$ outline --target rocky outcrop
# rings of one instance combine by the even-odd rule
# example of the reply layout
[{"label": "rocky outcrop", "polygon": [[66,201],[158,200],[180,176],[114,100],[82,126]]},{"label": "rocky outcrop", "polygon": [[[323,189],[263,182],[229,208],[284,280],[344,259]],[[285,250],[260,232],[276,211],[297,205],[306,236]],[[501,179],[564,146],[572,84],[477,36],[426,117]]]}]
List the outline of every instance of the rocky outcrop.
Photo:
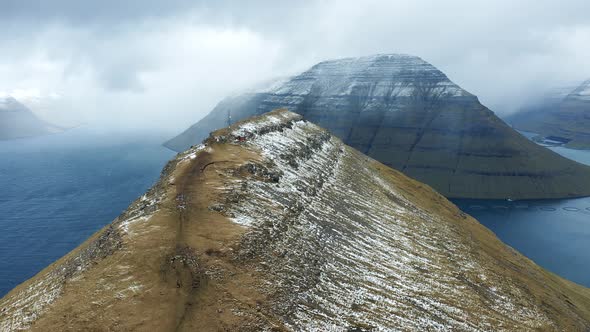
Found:
[{"label": "rocky outcrop", "polygon": [[304,73],[264,91],[227,98],[203,119],[180,135],[165,144],[172,149],[181,150],[198,143],[212,130],[226,126],[230,113],[232,119],[237,120],[283,107],[303,115],[305,119],[321,125],[349,145],[391,167],[395,168],[414,178],[430,185],[445,196],[453,198],[469,198],[520,199],[569,197],[590,195],[590,168],[564,158],[527,140],[500,120],[475,97],[452,82],[440,71],[418,57],[406,55],[377,55],[368,57],[343,59],[319,63]]},{"label": "rocky outcrop", "polygon": [[213,132],[204,143],[178,155],[166,167],[158,184],[130,206],[129,210],[86,243],[0,300],[0,330],[30,329],[36,331],[87,330],[186,331],[317,331],[447,330],[480,331],[586,330],[590,328],[590,291],[552,275],[500,242],[493,234],[427,186],[413,180],[343,144],[340,140],[294,113],[277,111]]},{"label": "rocky outcrop", "polygon": [[8,97],[4,98],[0,97],[0,140],[6,140],[10,139],[44,135],[54,133],[60,131],[61,129],[55,126],[49,124],[41,120],[34,115],[32,111],[12,97]]},{"label": "rocky outcrop", "polygon": [[556,100],[549,96],[535,106],[528,107],[522,111],[511,116],[507,119],[515,128],[536,133],[545,138],[552,138],[565,143],[564,145],[570,148],[590,149],[590,80],[587,80],[564,96]]}]

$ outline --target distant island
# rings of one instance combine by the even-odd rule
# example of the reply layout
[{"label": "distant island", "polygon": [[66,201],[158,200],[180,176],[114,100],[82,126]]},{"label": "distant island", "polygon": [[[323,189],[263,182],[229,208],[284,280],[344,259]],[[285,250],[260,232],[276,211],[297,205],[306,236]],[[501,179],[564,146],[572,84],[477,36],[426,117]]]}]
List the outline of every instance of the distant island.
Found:
[{"label": "distant island", "polygon": [[63,128],[50,124],[40,119],[27,107],[12,97],[4,97],[0,99],[0,140],[7,140],[52,134],[63,131]]},{"label": "distant island", "polygon": [[507,121],[512,124],[514,128],[539,134],[540,135],[534,139],[544,145],[562,145],[569,148],[582,149],[590,149],[590,79],[589,79],[562,96],[547,95],[533,106],[529,106],[522,111],[515,114],[507,118]]}]

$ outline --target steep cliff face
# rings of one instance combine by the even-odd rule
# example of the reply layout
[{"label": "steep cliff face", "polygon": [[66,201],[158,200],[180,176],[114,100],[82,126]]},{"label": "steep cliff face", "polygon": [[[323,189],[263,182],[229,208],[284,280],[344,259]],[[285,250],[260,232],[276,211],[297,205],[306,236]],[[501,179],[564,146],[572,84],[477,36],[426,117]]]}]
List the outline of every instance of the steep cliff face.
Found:
[{"label": "steep cliff face", "polygon": [[32,111],[12,97],[0,97],[0,140],[37,136],[58,132],[59,128],[48,124],[35,116]]},{"label": "steep cliff face", "polygon": [[506,119],[516,128],[537,133],[544,137],[552,137],[555,139],[563,139],[565,146],[572,148],[590,149],[590,80],[587,80],[571,91],[565,96],[557,102],[552,102],[550,97],[548,102],[541,103],[541,105],[530,107],[522,112],[516,114]]},{"label": "steep cliff face", "polygon": [[0,330],[30,329],[37,331],[88,330],[190,331],[331,330],[340,331],[397,330],[407,331],[448,329],[470,331],[587,330],[590,326],[590,291],[547,272],[499,241],[493,234],[428,187],[405,176],[347,146],[326,131],[288,111],[277,111],[216,131],[202,144],[180,154],[166,166],[159,182],[110,225],[80,247],[0,300]]},{"label": "steep cliff face", "polygon": [[210,131],[227,125],[229,113],[234,121],[284,107],[325,128],[351,146],[389,166],[430,185],[445,196],[455,198],[488,198],[507,199],[555,198],[590,195],[590,168],[568,160],[527,140],[504,123],[479,102],[477,98],[452,82],[440,71],[418,57],[405,55],[378,55],[369,57],[353,58],[322,62],[300,75],[265,91],[225,99],[207,116],[179,136],[166,143],[171,149],[182,150],[201,141]]}]

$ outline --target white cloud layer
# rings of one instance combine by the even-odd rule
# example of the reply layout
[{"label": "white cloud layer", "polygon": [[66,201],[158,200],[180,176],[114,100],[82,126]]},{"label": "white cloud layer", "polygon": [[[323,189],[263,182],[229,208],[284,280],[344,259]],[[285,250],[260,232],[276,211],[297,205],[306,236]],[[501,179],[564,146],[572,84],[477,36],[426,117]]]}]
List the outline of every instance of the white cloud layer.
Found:
[{"label": "white cloud layer", "polygon": [[44,118],[67,124],[85,122],[125,127],[130,126],[179,131],[204,115],[224,96],[270,78],[300,71],[323,59],[391,52],[415,54],[432,63],[498,113],[511,112],[546,89],[590,78],[590,1],[503,0],[489,1],[379,1],[304,1],[293,3],[272,1],[153,1],[114,1],[88,2],[57,0],[51,2],[4,0],[0,21],[0,40],[4,48],[0,55],[0,92],[28,91],[32,100],[45,100],[36,109]]}]

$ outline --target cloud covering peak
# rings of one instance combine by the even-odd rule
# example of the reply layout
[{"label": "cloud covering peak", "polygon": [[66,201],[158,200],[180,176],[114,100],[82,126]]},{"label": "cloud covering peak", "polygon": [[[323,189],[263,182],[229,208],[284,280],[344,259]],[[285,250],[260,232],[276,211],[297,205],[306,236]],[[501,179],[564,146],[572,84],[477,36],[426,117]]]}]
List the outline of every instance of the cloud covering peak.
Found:
[{"label": "cloud covering peak", "polygon": [[106,0],[99,2],[6,0],[0,13],[0,40],[4,46],[0,58],[0,91],[38,91],[40,95],[58,94],[63,97],[53,106],[45,109],[44,117],[74,121],[178,130],[197,120],[227,94],[250,87],[258,82],[302,71],[322,60],[379,53],[404,53],[417,55],[436,66],[462,87],[479,96],[481,101],[498,113],[511,112],[523,103],[562,81],[580,81],[590,76],[590,43],[590,2],[574,0],[562,2],[524,0],[517,2],[504,0],[473,3],[465,0],[435,1],[306,1],[292,3],[272,1],[125,1]]}]

